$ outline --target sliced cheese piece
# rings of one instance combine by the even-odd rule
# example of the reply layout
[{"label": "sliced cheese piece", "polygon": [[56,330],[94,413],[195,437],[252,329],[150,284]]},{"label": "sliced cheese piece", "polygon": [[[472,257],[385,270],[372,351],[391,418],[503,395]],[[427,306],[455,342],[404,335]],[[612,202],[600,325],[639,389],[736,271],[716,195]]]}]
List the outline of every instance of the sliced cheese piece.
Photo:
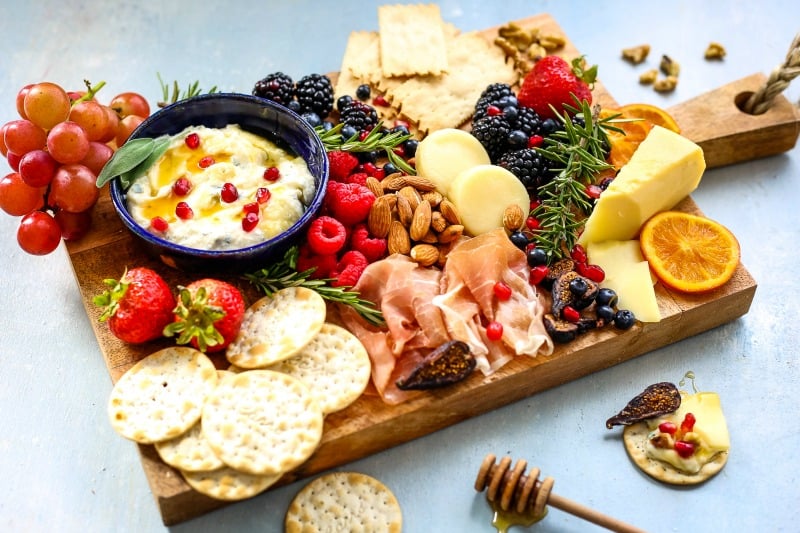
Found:
[{"label": "sliced cheese piece", "polygon": [[[638,240],[634,239],[625,241],[606,241],[599,243],[590,243],[586,249],[589,263],[598,265],[604,270],[606,279],[612,279],[624,275],[626,270],[632,265],[645,261]],[[651,272],[651,280],[654,285],[658,279]]]},{"label": "sliced cheese piece", "polygon": [[464,170],[475,166],[489,164],[491,159],[482,144],[471,134],[463,130],[453,128],[438,130],[428,135],[419,143],[415,155],[415,162],[417,174],[426,178],[433,182],[440,193],[446,195],[451,182]]},{"label": "sliced cheese piece", "polygon": [[530,205],[529,193],[518,179],[509,171],[501,167],[489,164],[484,164],[468,168],[460,173],[450,185],[446,195],[452,201],[459,213],[466,233],[475,236],[503,227],[503,214],[507,206],[517,203],[524,212],[528,212]]},{"label": "sliced cheese piece", "polygon": [[642,225],[647,219],[658,212],[670,209],[697,188],[706,167],[702,149],[685,137],[659,126],[654,126],[628,162],[599,198],[578,240],[581,245],[609,240],[628,240],[637,236]]},{"label": "sliced cheese piece", "polygon": [[645,322],[659,322],[661,317],[651,277],[648,261],[643,261],[629,265],[623,272],[612,278],[606,278],[601,285],[612,289],[616,292],[619,299],[618,308],[631,310],[638,321]]}]

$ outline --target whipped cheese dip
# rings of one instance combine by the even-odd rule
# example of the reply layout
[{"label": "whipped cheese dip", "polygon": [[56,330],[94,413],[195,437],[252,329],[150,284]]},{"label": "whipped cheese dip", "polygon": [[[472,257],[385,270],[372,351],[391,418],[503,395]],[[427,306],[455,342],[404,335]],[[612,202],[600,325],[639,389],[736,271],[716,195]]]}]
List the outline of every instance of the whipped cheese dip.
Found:
[{"label": "whipped cheese dip", "polygon": [[137,223],[159,237],[186,247],[205,250],[232,250],[254,245],[280,234],[296,222],[311,202],[315,191],[314,179],[302,157],[290,153],[267,139],[243,130],[237,125],[230,125],[220,129],[194,125],[174,136],[166,152],[146,173],[135,180],[127,192],[127,208]]}]

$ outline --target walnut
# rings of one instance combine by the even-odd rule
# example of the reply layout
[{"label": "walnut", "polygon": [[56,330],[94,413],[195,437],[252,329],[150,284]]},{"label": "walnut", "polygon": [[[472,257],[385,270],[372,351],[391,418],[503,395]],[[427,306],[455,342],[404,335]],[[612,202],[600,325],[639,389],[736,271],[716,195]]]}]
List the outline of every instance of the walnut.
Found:
[{"label": "walnut", "polygon": [[712,60],[719,60],[723,59],[726,54],[726,50],[720,43],[716,42],[711,42],[708,46],[704,54],[705,59]]},{"label": "walnut", "polygon": [[656,92],[665,93],[673,91],[676,87],[679,79],[675,76],[667,76],[667,77],[656,81],[653,85],[653,87]]},{"label": "walnut", "polygon": [[645,85],[649,85],[655,83],[658,76],[658,69],[650,69],[640,75],[639,79],[639,83]]},{"label": "walnut", "polygon": [[622,58],[626,60],[635,65],[644,62],[648,55],[650,51],[650,45],[646,44],[637,46],[623,49],[622,52]]},{"label": "walnut", "polygon": [[670,76],[677,77],[680,71],[680,65],[675,61],[666,55],[662,55],[662,56],[659,68],[666,76]]}]

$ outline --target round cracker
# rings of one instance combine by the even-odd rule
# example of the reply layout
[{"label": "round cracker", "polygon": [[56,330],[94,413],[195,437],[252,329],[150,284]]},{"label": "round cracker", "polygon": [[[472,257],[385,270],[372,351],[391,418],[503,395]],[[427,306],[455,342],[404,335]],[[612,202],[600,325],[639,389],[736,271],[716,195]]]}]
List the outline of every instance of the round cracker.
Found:
[{"label": "round cracker", "polygon": [[262,368],[293,356],[310,341],[319,332],[326,317],[326,305],[324,300],[316,291],[303,287],[292,287],[278,290],[271,296],[266,296],[253,303],[245,312],[240,330],[237,336],[227,349],[226,356],[231,364],[247,369]]},{"label": "round cracker", "polygon": [[288,508],[285,519],[285,532],[290,533],[300,532],[307,533],[321,532],[362,531],[374,533],[390,532],[399,533],[402,529],[402,512],[398,501],[390,489],[374,478],[364,474],[352,472],[335,472],[318,477],[306,485],[295,497]]},{"label": "round cracker", "polygon": [[296,355],[269,367],[269,369],[289,374],[303,381],[312,391],[324,414],[335,412],[345,408],[356,400],[365,390],[371,375],[371,362],[366,349],[359,339],[345,328],[325,322],[318,334]]},{"label": "round cracker", "polygon": [[643,471],[656,480],[675,485],[692,485],[699,484],[716,475],[727,464],[728,452],[719,452],[695,474],[687,473],[676,469],[668,463],[649,457],[646,451],[648,436],[650,432],[647,422],[643,421],[626,426],[623,432],[623,441],[627,452],[632,461]]},{"label": "round cracker", "polygon": [[[225,466],[222,460],[215,454],[202,433],[202,418],[189,429],[189,430],[175,438],[155,443],[155,448],[162,460],[169,465],[180,470],[190,472],[207,472],[219,469]],[[217,374],[220,379],[232,372],[225,370],[218,370]]]},{"label": "round cracker", "polygon": [[224,467],[213,471],[205,472],[193,472],[181,471],[182,476],[191,487],[201,493],[216,499],[230,501],[240,500],[252,497],[264,491],[280,479],[280,475],[258,476],[244,473],[229,467]]},{"label": "round cracker", "polygon": [[315,450],[321,440],[323,429],[323,414],[310,390],[299,380],[289,375],[269,370],[252,370],[224,377],[207,398],[203,411],[203,433],[214,452],[229,466],[243,472],[256,475],[276,475],[289,471],[304,462]]},{"label": "round cracker", "polygon": [[199,420],[205,399],[217,384],[218,379],[216,370],[211,360],[204,353],[189,347],[169,347],[151,354],[135,364],[116,383],[111,393],[108,405],[108,411],[112,427],[122,436],[140,443],[149,444],[173,438],[185,432]]}]

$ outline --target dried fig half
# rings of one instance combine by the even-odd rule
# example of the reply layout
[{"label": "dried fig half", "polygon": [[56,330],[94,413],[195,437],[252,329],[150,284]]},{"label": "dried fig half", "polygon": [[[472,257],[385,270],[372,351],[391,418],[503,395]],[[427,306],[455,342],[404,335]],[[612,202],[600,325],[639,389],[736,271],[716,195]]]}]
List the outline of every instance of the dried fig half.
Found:
[{"label": "dried fig half", "polygon": [[447,386],[465,379],[474,369],[476,365],[476,361],[468,345],[461,341],[454,340],[445,343],[429,353],[415,369],[406,377],[396,382],[397,387],[402,390],[425,390]]},{"label": "dried fig half", "polygon": [[667,382],[661,382],[649,386],[641,393],[635,397],[616,415],[606,420],[606,426],[609,430],[616,425],[628,425],[676,411],[680,407],[681,401],[680,392],[674,384]]}]

